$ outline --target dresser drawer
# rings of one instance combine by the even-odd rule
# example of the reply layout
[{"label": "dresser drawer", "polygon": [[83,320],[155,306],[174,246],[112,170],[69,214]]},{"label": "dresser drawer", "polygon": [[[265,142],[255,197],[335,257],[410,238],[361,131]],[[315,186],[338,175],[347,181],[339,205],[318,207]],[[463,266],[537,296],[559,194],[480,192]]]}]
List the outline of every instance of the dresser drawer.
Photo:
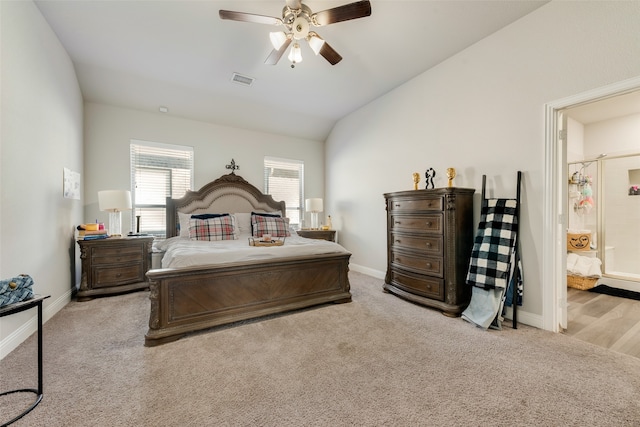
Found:
[{"label": "dresser drawer", "polygon": [[391,270],[391,281],[394,285],[411,293],[424,296],[435,300],[444,301],[444,280],[425,276],[415,276],[393,269]]},{"label": "dresser drawer", "polygon": [[433,210],[442,211],[444,204],[442,196],[435,196],[422,199],[395,199],[389,200],[388,210],[389,212],[398,211],[426,211]]},{"label": "dresser drawer", "polygon": [[436,235],[428,235],[423,237],[391,232],[391,241],[390,243],[393,248],[399,248],[417,250],[430,255],[436,255],[441,256],[443,253],[443,241],[442,236]]},{"label": "dresser drawer", "polygon": [[426,232],[442,234],[443,229],[442,224],[442,214],[416,215],[403,215],[395,214],[390,216],[391,225],[391,231]]},{"label": "dresser drawer", "polygon": [[411,270],[418,270],[419,273],[433,275],[442,278],[443,276],[443,263],[442,258],[434,258],[417,255],[411,255],[391,250],[391,261],[394,266]]},{"label": "dresser drawer", "polygon": [[122,284],[138,282],[143,282],[145,279],[143,267],[141,263],[134,263],[136,264],[122,265],[115,267],[107,267],[95,266],[94,269],[93,287],[99,287],[112,286]]}]

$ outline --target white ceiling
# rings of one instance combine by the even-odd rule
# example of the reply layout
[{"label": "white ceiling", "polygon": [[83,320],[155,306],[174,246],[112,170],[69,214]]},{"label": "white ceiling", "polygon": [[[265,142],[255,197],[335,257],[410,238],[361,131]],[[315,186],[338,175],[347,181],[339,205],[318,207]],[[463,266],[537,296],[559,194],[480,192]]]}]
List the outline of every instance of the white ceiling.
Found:
[{"label": "white ceiling", "polygon": [[[333,24],[315,29],[344,59],[334,67],[303,45],[303,62],[292,69],[285,55],[276,66],[264,65],[271,48],[268,33],[278,27],[219,19],[218,10],[223,9],[280,17],[285,1],[187,1],[183,0],[145,1],[40,0],[36,4],[61,41],[73,61],[85,101],[110,104],[158,113],[159,106],[169,107],[169,114],[185,118],[321,141],[325,140],[337,120],[543,5],[548,1],[380,0],[371,0],[372,12],[370,17]],[[315,12],[346,4],[351,1],[306,0],[306,4]],[[256,78],[249,88],[230,81],[234,72]]]}]

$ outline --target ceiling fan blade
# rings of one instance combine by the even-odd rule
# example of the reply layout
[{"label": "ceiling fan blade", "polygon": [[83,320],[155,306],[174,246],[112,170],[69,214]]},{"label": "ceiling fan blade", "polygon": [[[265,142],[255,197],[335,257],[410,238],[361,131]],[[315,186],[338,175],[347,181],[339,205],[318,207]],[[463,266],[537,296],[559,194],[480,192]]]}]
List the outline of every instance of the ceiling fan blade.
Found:
[{"label": "ceiling fan blade", "polygon": [[232,20],[237,21],[254,23],[272,25],[283,25],[282,19],[273,17],[248,13],[225,10],[219,10],[219,15],[221,19]]},{"label": "ceiling fan blade", "polygon": [[370,1],[364,0],[329,9],[315,13],[311,16],[312,22],[317,26],[322,26],[344,21],[361,18],[371,15],[371,6]]},{"label": "ceiling fan blade", "polygon": [[319,54],[325,58],[331,65],[335,65],[342,60],[341,55],[336,51],[325,41],[325,42],[320,50]]},{"label": "ceiling fan blade", "polygon": [[301,0],[286,0],[286,5],[291,9],[296,10],[301,8]]},{"label": "ceiling fan blade", "polygon": [[288,38],[283,44],[280,48],[281,49],[273,49],[272,51],[265,61],[265,64],[270,65],[276,65],[280,59],[291,43],[292,39]]}]

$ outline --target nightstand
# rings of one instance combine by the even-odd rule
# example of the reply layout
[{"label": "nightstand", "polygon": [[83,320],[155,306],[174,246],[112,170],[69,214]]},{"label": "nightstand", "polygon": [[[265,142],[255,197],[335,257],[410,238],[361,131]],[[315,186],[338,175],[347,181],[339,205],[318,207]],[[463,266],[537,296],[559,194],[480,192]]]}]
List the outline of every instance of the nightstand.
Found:
[{"label": "nightstand", "polygon": [[81,252],[82,273],[80,287],[77,296],[77,301],[87,301],[96,296],[110,295],[149,288],[146,275],[151,265],[151,256],[153,237],[124,237],[93,240],[78,240]]},{"label": "nightstand", "polygon": [[297,230],[297,234],[302,237],[316,239],[323,239],[328,241],[335,242],[336,238],[336,230]]}]

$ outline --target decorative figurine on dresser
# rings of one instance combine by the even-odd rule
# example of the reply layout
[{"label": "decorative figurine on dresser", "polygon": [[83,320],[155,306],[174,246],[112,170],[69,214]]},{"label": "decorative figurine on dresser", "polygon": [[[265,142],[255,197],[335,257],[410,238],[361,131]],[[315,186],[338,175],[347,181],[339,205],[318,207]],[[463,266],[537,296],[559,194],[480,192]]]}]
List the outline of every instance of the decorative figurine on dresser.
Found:
[{"label": "decorative figurine on dresser", "polygon": [[110,238],[91,240],[78,240],[82,268],[81,281],[77,296],[77,301],[88,301],[97,296],[113,295],[130,291],[145,289],[149,287],[146,274],[150,268],[153,237],[132,237]]},{"label": "decorative figurine on dresser", "polygon": [[385,279],[384,290],[407,300],[441,310],[444,314],[452,317],[459,316],[470,302],[471,290],[465,283],[473,242],[473,197],[475,189],[448,187],[444,188],[405,191],[383,194],[386,200],[387,220],[387,271]]}]

